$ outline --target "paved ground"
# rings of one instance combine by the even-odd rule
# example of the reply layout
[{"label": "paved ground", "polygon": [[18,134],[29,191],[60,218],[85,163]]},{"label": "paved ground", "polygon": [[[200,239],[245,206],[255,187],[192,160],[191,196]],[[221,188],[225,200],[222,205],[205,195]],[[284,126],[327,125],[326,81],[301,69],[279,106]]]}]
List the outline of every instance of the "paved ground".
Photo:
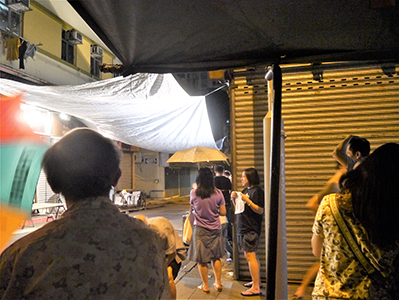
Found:
[{"label": "paved ground", "polygon": [[[199,274],[196,264],[187,260],[184,262],[180,272],[176,279],[177,295],[177,299],[186,300],[203,299],[266,299],[265,293],[265,289],[262,289],[262,296],[245,297],[241,296],[240,292],[246,290],[243,286],[244,281],[238,281],[233,279],[233,264],[226,262],[223,258],[222,263],[222,275],[223,291],[219,292],[211,288],[211,292],[207,294],[197,289],[197,286],[201,284],[201,280]],[[183,223],[182,216],[189,208],[188,199],[167,199],[165,200],[152,200],[148,201],[147,210],[142,210],[127,212],[131,216],[142,214],[148,217],[163,216],[170,220],[177,232],[181,235]],[[16,231],[9,243],[14,241],[46,224],[46,219],[41,216],[34,216],[33,220],[41,221],[41,223],[35,223],[34,227],[29,223],[25,228]],[[288,286],[288,297],[293,294],[298,285],[289,283]],[[212,270],[210,267],[209,272],[209,283],[212,288],[214,280]],[[304,299],[311,299],[310,295],[312,288],[308,288]]]}]

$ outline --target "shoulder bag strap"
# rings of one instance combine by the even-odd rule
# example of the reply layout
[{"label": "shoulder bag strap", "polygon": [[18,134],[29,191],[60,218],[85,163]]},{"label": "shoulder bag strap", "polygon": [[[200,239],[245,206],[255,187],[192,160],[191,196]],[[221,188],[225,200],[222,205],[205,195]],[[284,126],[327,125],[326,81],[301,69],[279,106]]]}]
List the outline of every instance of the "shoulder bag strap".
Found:
[{"label": "shoulder bag strap", "polygon": [[337,196],[335,193],[334,198],[330,200],[330,205],[334,218],[338,225],[345,239],[353,252],[368,274],[372,274],[376,269],[374,267],[363,254],[358,245],[351,234],[345,222],[342,217],[337,205]]}]

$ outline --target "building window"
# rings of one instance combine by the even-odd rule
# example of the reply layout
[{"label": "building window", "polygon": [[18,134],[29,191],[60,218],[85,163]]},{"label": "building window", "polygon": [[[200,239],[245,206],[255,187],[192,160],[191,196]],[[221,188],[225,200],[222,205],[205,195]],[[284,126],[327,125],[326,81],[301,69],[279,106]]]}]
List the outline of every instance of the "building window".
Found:
[{"label": "building window", "polygon": [[0,29],[4,31],[11,31],[16,34],[20,36],[20,24],[22,20],[20,13],[14,11],[10,9],[6,6],[6,1],[8,0],[0,0]]},{"label": "building window", "polygon": [[91,56],[90,61],[91,75],[98,77],[100,77],[100,66],[102,63],[102,56],[100,57]]},{"label": "building window", "polygon": [[74,44],[73,44],[67,40],[67,31],[63,29],[62,32],[62,49],[61,58],[66,61],[72,64],[74,64],[74,49],[75,51]]}]

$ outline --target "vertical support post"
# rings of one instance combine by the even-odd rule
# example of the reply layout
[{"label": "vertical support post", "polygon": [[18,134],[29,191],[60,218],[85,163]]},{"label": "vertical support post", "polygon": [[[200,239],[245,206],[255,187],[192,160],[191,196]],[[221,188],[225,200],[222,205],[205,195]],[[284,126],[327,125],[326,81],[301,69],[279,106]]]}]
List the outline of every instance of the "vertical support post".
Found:
[{"label": "vertical support post", "polygon": [[274,101],[272,107],[273,112],[272,121],[272,136],[271,159],[270,197],[268,230],[267,260],[266,275],[266,300],[275,300],[276,280],[277,250],[278,226],[279,205],[280,185],[280,167],[281,137],[281,112],[282,90],[282,73],[279,65],[273,65],[273,81]]}]

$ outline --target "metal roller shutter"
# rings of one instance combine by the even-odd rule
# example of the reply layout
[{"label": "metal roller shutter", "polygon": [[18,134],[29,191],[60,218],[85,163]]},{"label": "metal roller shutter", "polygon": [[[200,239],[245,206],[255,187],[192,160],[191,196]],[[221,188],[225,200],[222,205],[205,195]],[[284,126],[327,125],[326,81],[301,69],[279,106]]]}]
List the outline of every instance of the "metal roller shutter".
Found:
[{"label": "metal roller shutter", "polygon": [[[399,83],[398,68],[393,63],[388,66],[372,64],[352,65],[343,63],[318,66],[317,72],[322,70],[321,81],[316,81],[318,73],[309,66],[281,66],[283,71],[282,112],[286,137],[285,144],[285,158],[287,231],[288,277],[289,281],[299,281],[315,260],[311,253],[310,238],[314,216],[305,206],[308,199],[320,190],[335,171],[336,163],[330,154],[336,146],[347,134],[361,135],[370,141],[372,150],[387,142],[399,142]],[[256,106],[259,110],[259,114],[265,115],[265,110],[260,111],[267,99],[267,92],[264,67],[235,72],[235,84],[232,90],[232,122],[236,123],[237,128],[232,140],[233,149],[237,149],[233,162],[236,169],[236,179],[243,165],[252,161],[263,161],[261,148],[258,144],[262,138],[260,124],[254,123],[254,129],[251,133],[250,117],[245,121],[243,116],[251,115],[250,111]],[[246,136],[253,137],[260,137],[259,141]]]},{"label": "metal roller shutter", "polygon": [[132,185],[133,163],[133,157],[134,153],[133,152],[123,151],[123,154],[122,154],[120,166],[122,173],[121,177],[117,185],[116,190],[117,191],[124,190],[122,189],[130,190],[134,188]]},{"label": "metal roller shutter", "polygon": [[[262,95],[259,96],[258,86],[247,85],[245,78],[237,76],[234,80],[231,91],[232,107],[231,111],[232,115],[231,119],[232,123],[232,154],[233,189],[240,191],[244,188],[241,184],[240,178],[243,171],[247,168],[252,167],[256,168],[259,173],[262,189],[263,187],[264,173],[263,150],[263,119],[267,112],[267,99]],[[238,258],[234,257],[235,267],[235,277],[238,279],[247,279],[251,278],[247,262],[242,251],[238,252],[236,247],[235,251]],[[261,267],[261,278],[265,281],[266,266],[265,247],[261,247],[265,244],[265,236],[261,234],[260,245],[257,254]]]},{"label": "metal roller shutter", "polygon": [[55,202],[54,196],[55,194],[52,190],[49,184],[48,184],[46,176],[43,170],[41,170],[36,189],[36,203]]}]

